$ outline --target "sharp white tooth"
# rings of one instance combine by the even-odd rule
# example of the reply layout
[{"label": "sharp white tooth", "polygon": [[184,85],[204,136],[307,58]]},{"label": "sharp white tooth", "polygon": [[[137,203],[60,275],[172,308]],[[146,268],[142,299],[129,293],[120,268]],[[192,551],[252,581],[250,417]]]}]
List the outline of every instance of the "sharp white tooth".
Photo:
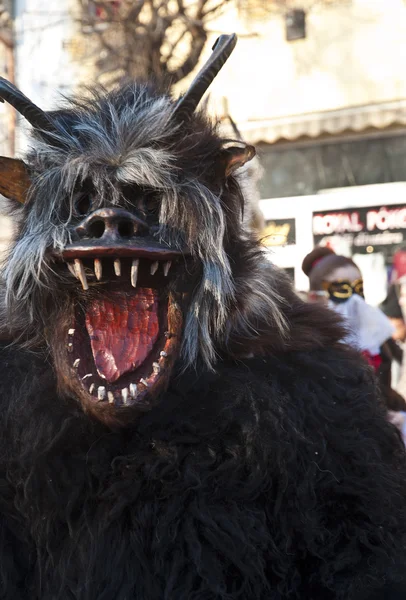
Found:
[{"label": "sharp white tooth", "polygon": [[67,263],[67,266],[69,270],[76,279],[77,277],[74,266],[72,263]]},{"label": "sharp white tooth", "polygon": [[104,386],[99,386],[98,389],[98,400],[103,400],[105,398],[106,394],[106,390]]},{"label": "sharp white tooth", "polygon": [[127,403],[128,399],[128,388],[123,388],[121,391],[123,402],[125,404]]},{"label": "sharp white tooth", "polygon": [[68,352],[72,352],[73,350],[73,345],[70,341],[70,343],[68,343],[67,348],[68,348]]},{"label": "sharp white tooth", "polygon": [[115,403],[114,402],[114,394],[110,391],[109,390],[107,394],[108,396],[108,402],[111,404]]},{"label": "sharp white tooth", "polygon": [[77,358],[73,363],[73,367],[76,368],[79,366],[80,362],[80,358]]},{"label": "sharp white tooth", "polygon": [[102,277],[102,264],[100,259],[95,259],[94,262],[94,269],[97,280],[101,281],[100,280]]},{"label": "sharp white tooth", "polygon": [[160,356],[165,358],[166,357],[169,355],[164,351],[161,351],[160,354]]},{"label": "sharp white tooth", "polygon": [[140,380],[140,384],[141,382],[145,387],[149,387],[149,385],[147,381],[145,379],[141,378]]},{"label": "sharp white tooth", "polygon": [[94,390],[95,386],[95,385],[96,384],[92,383],[89,388],[89,393],[92,394]]},{"label": "sharp white tooth", "polygon": [[155,373],[159,373],[161,368],[160,365],[156,362],[154,362],[153,365],[153,372]]},{"label": "sharp white tooth", "polygon": [[132,261],[131,272],[131,285],[135,288],[137,284],[138,270],[139,263],[139,259],[136,259]]},{"label": "sharp white tooth", "polygon": [[164,265],[163,269],[165,277],[168,275],[171,265],[171,261],[167,261]]},{"label": "sharp white tooth", "polygon": [[114,269],[116,276],[120,276],[121,274],[121,263],[120,259],[115,259],[114,262]]},{"label": "sharp white tooth", "polygon": [[86,374],[86,375],[82,377],[82,381],[92,376],[92,373],[90,373]]},{"label": "sharp white tooth", "polygon": [[129,387],[131,397],[134,398],[136,397],[137,393],[137,385],[133,383],[131,383]]},{"label": "sharp white tooth", "polygon": [[68,335],[74,335],[75,331],[76,330],[72,328],[68,330]]},{"label": "sharp white tooth", "polygon": [[158,261],[155,261],[151,266],[150,271],[151,275],[154,275],[158,269],[159,264]]},{"label": "sharp white tooth", "polygon": [[81,282],[82,286],[84,290],[88,290],[88,284],[83,265],[80,259],[75,259],[74,262],[75,273],[77,277]]}]

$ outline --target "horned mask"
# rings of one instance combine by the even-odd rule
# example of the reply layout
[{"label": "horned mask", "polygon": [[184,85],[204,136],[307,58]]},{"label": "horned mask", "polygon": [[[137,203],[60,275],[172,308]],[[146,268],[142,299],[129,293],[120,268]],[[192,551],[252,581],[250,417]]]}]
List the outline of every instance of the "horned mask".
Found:
[{"label": "horned mask", "polygon": [[199,360],[213,369],[223,342],[232,343],[231,324],[251,336],[250,318],[238,306],[238,293],[246,286],[248,294],[258,294],[256,310],[260,312],[271,303],[277,322],[276,298],[262,292],[260,279],[252,288],[236,275],[238,257],[249,248],[241,228],[242,196],[234,173],[255,155],[254,147],[221,139],[203,114],[195,109],[236,45],[236,35],[220,35],[211,55],[185,94],[175,102],[146,84],[131,84],[109,93],[95,91],[91,99],[71,100],[68,106],[52,112],[44,112],[6,80],[0,78],[0,98],[11,104],[33,126],[32,147],[24,160],[0,158],[0,192],[18,207],[18,231],[4,268],[4,304],[2,318],[15,338],[34,348],[46,344],[51,351],[59,388],[68,396],[78,399],[83,407],[104,420],[114,420],[134,409],[147,410],[165,389],[177,360],[188,366]]}]

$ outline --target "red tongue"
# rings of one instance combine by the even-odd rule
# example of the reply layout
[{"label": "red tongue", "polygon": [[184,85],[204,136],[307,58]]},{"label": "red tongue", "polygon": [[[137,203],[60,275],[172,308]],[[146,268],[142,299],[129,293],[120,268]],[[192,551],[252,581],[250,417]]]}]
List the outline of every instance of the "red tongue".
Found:
[{"label": "red tongue", "polygon": [[131,295],[120,292],[116,292],[110,299],[99,299],[93,300],[86,313],[86,326],[90,339],[95,364],[99,375],[109,382],[114,382],[123,374],[136,368],[146,359],[157,339],[159,330],[158,315],[158,300],[156,291],[148,288],[138,288]]}]

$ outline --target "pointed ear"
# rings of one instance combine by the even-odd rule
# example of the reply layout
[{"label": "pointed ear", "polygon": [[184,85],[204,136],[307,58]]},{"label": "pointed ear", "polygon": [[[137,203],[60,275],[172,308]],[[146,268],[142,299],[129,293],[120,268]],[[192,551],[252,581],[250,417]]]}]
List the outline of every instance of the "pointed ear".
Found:
[{"label": "pointed ear", "polygon": [[27,193],[31,183],[27,167],[22,160],[4,157],[0,157],[0,194],[4,195],[8,199],[17,201],[23,204],[26,200]]},{"label": "pointed ear", "polygon": [[253,159],[256,154],[254,146],[244,144],[240,146],[234,146],[226,148],[222,150],[222,157],[225,168],[225,173],[226,177],[227,177],[234,173],[237,169],[241,167],[247,162]]}]

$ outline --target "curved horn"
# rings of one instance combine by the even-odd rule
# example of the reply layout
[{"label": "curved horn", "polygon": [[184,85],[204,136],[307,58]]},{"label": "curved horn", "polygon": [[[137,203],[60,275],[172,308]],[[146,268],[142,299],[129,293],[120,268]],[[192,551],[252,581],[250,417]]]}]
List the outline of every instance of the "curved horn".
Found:
[{"label": "curved horn", "polygon": [[0,101],[2,102],[6,101],[18,111],[34,128],[49,131],[55,130],[55,127],[44,111],[37,106],[31,101],[15,86],[4,78],[0,77]]},{"label": "curved horn", "polygon": [[179,99],[174,108],[173,115],[180,117],[186,118],[193,113],[204,94],[233,51],[238,39],[235,33],[230,35],[221,35],[216,41],[212,49],[213,53],[193,81],[186,93]]}]

